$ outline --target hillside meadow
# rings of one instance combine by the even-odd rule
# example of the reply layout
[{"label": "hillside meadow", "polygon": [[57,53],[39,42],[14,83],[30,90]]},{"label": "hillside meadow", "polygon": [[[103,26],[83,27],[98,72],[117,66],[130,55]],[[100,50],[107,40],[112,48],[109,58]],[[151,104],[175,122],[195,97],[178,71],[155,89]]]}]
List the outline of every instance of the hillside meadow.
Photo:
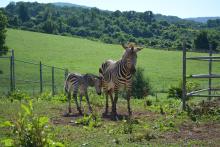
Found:
[{"label": "hillside meadow", "polygon": [[[120,59],[123,53],[123,49],[121,45],[105,44],[98,41],[93,41],[85,39],[40,33],[19,30],[9,29],[8,28],[6,42],[10,49],[15,49],[15,58],[27,61],[37,62],[38,64],[40,60],[44,64],[65,68],[72,72],[83,73],[91,73],[98,74],[98,69],[103,62],[108,59],[116,60]],[[182,65],[182,51],[167,51],[155,49],[144,48],[138,55],[137,66],[144,69],[144,75],[150,79],[152,87],[156,90],[167,90],[170,85],[177,85],[181,79]],[[21,77],[21,80],[25,78],[39,80],[39,67],[30,65],[26,65],[21,63],[17,63],[16,72],[18,74],[17,78]],[[208,71],[208,66],[207,62],[188,61],[187,72],[188,75],[192,74],[207,73]],[[190,52],[186,54],[189,56],[204,56],[208,54],[202,53],[196,53]],[[213,71],[220,73],[220,65],[214,62]],[[8,69],[8,63],[2,66],[5,71],[9,70]],[[63,77],[61,75],[57,77],[62,81],[58,83],[63,83]],[[207,83],[204,79],[203,85]],[[218,83],[220,80],[214,80]],[[50,72],[52,70],[46,69]],[[50,78],[49,75],[45,77]],[[43,72],[47,73],[46,71]]]}]

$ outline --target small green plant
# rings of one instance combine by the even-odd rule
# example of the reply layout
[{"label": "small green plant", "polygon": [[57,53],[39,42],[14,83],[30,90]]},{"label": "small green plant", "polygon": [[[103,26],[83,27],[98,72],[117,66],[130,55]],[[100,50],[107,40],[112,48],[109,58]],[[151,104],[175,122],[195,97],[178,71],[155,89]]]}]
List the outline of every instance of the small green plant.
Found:
[{"label": "small green plant", "polygon": [[182,89],[179,87],[171,86],[168,91],[168,98],[181,98],[182,96]]},{"label": "small green plant", "polygon": [[123,130],[123,132],[121,133],[126,134],[132,134],[133,130],[134,130],[134,126],[135,124],[139,124],[139,121],[137,119],[133,119],[129,118],[126,120],[124,118],[122,126]]},{"label": "small green plant", "polygon": [[144,105],[147,106],[151,106],[152,104],[152,100],[150,100],[146,99]]},{"label": "small green plant", "polygon": [[92,129],[96,127],[100,127],[101,125],[101,117],[96,114],[89,114],[91,115],[86,116],[88,115],[84,115],[84,117],[78,119],[74,122],[77,124],[83,125],[85,129],[91,130]]},{"label": "small green plant", "polygon": [[[181,83],[180,81],[179,86],[171,86],[168,91],[168,98],[176,98],[181,99],[182,97],[182,81]],[[187,92],[191,92],[195,90],[198,90],[200,86],[199,83],[194,82],[190,81],[187,81],[186,84],[186,90]]]},{"label": "small green plant", "polygon": [[43,93],[39,95],[38,100],[52,100],[52,96],[51,92],[43,92]]},{"label": "small green plant", "polygon": [[12,102],[14,100],[20,100],[18,101],[25,100],[29,100],[30,98],[30,96],[26,93],[20,90],[15,90],[15,91],[9,94],[9,96]]},{"label": "small green plant", "polygon": [[18,147],[16,146],[29,147],[33,146],[35,147],[54,146],[61,147],[65,146],[63,144],[59,142],[55,142],[51,139],[52,135],[50,128],[48,124],[49,119],[47,117],[41,116],[41,117],[34,114],[33,109],[32,103],[33,102],[29,101],[29,104],[21,104],[21,112],[18,113],[18,118],[16,118],[13,122],[7,121],[1,124],[1,127],[9,127],[11,130],[10,138],[6,138],[1,142],[6,146],[13,146]]},{"label": "small green plant", "polygon": [[132,120],[128,119],[129,120],[123,120],[123,133],[126,134],[131,134],[133,131],[133,124]]},{"label": "small green plant", "polygon": [[51,92],[45,92],[43,93],[38,96],[38,100],[42,100],[53,101],[62,102],[66,102],[67,100],[67,98],[65,94],[64,93],[60,93],[56,95],[53,96]]},{"label": "small green plant", "polygon": [[150,141],[152,139],[156,139],[157,137],[153,134],[151,130],[147,129],[146,131],[146,129],[143,131],[138,133],[134,133],[129,139],[129,141],[134,142],[140,142],[145,140]]},{"label": "small green plant", "polygon": [[67,98],[65,94],[61,93],[57,95],[56,95],[51,98],[52,101],[65,102],[67,102]]}]

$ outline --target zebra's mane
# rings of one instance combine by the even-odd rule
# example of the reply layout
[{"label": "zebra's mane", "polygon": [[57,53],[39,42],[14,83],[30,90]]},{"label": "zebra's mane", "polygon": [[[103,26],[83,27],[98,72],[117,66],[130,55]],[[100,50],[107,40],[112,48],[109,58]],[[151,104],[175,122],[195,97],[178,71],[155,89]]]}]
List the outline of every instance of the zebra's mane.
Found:
[{"label": "zebra's mane", "polygon": [[87,81],[90,86],[94,86],[95,82],[95,79],[100,79],[98,76],[90,73],[86,73],[88,74],[84,74],[83,77],[86,78]]},{"label": "zebra's mane", "polygon": [[133,48],[131,47],[135,48],[136,47],[135,43],[131,42],[129,43],[128,43],[127,47],[129,48]]},{"label": "zebra's mane", "polygon": [[85,73],[87,74],[84,74],[84,76],[94,78],[99,78],[99,76],[89,73]]}]

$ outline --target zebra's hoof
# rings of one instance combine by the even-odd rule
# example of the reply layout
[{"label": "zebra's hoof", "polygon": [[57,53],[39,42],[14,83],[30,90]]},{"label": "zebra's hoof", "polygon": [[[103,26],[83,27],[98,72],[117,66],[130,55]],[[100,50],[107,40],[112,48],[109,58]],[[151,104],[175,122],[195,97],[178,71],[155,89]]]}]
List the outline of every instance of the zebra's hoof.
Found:
[{"label": "zebra's hoof", "polygon": [[69,117],[70,115],[70,113],[66,112],[68,113],[64,113],[63,116],[65,117]]},{"label": "zebra's hoof", "polygon": [[119,120],[118,116],[113,116],[112,120],[114,121],[118,121]]},{"label": "zebra's hoof", "polygon": [[108,117],[108,112],[104,112],[103,114],[102,112],[102,116],[106,117],[107,115]]},{"label": "zebra's hoof", "polygon": [[113,115],[112,116],[112,120],[117,121],[119,120],[118,116],[119,115],[115,114]]}]

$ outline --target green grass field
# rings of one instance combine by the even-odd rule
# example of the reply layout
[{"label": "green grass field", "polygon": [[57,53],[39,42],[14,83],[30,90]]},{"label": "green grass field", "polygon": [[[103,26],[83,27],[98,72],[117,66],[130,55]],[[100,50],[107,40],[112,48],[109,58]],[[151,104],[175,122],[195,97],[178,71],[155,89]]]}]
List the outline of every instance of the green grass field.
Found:
[{"label": "green grass field", "polygon": [[[91,41],[86,39],[69,37],[54,35],[25,31],[11,29],[7,29],[7,35],[6,42],[10,49],[15,49],[15,58],[18,59],[32,61],[37,62],[42,61],[42,63],[55,66],[69,69],[69,71],[83,73],[93,73],[98,74],[98,69],[104,60],[110,59],[119,60],[123,53],[123,49],[120,45],[116,45],[106,44],[96,41]],[[177,84],[181,80],[182,64],[182,52],[178,51],[168,51],[145,48],[138,55],[137,65],[145,70],[144,74],[149,77],[152,85],[154,89],[159,90],[167,90],[170,85]],[[16,62],[16,69],[17,79],[34,79],[35,81],[39,81],[39,67],[37,66],[29,65]],[[188,63],[187,74],[191,74],[208,73],[208,64],[205,62],[189,61]],[[51,69],[46,68],[42,70],[46,75],[43,77],[51,80]],[[61,73],[55,78],[59,80],[59,87],[63,82],[63,73]],[[213,71],[220,73],[220,68],[219,64],[214,63]],[[1,63],[4,71],[8,72],[9,67],[9,63]],[[188,56],[192,56],[207,55],[202,53],[188,53]],[[215,80],[215,83],[219,83],[220,81]],[[38,83],[35,88],[39,87]],[[206,80],[203,84],[207,84]]]}]

